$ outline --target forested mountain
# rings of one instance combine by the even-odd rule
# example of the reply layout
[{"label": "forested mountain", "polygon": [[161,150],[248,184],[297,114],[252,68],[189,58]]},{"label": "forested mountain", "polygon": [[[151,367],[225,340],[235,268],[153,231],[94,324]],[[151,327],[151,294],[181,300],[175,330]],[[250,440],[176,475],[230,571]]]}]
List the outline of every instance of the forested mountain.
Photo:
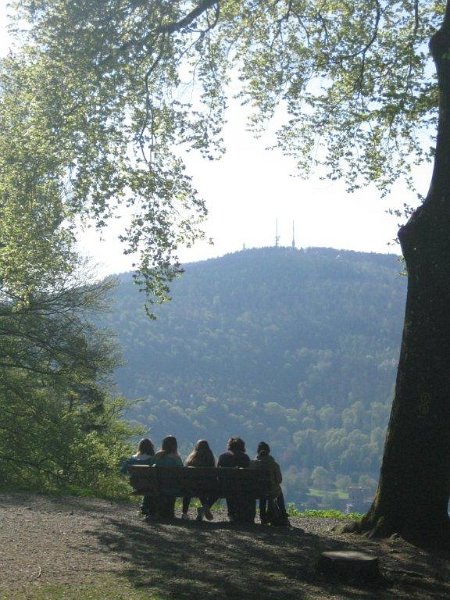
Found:
[{"label": "forested mountain", "polygon": [[129,417],[146,425],[152,438],[158,442],[167,432],[177,435],[185,452],[198,438],[207,437],[217,454],[223,449],[229,436],[235,434],[243,436],[252,455],[259,440],[267,440],[285,469],[288,498],[299,501],[305,485],[327,486],[348,475],[354,483],[377,477],[392,394],[399,350],[407,278],[400,276],[402,266],[397,256],[322,249],[265,248],[239,252],[216,259],[187,265],[183,276],[173,284],[171,302],[156,309],[157,321],[150,321],[143,312],[143,299],[127,274],[120,276],[108,325],[116,331],[127,363],[117,371],[118,388],[129,398],[142,399],[129,411]]}]

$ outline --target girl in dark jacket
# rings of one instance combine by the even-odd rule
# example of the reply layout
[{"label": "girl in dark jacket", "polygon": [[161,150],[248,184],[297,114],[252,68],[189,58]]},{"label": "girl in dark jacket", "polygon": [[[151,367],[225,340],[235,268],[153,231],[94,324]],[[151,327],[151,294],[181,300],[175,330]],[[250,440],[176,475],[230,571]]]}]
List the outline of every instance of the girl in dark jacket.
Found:
[{"label": "girl in dark jacket", "polygon": [[272,488],[270,495],[259,499],[260,516],[261,524],[269,524],[281,526],[290,526],[289,522],[282,490],[280,485],[282,481],[281,469],[270,453],[270,446],[265,442],[260,442],[257,449],[257,455],[251,466],[269,470],[271,474]]},{"label": "girl in dark jacket", "polygon": [[[248,468],[251,462],[249,456],[246,454],[245,441],[238,437],[233,437],[228,440],[227,447],[227,451],[219,456],[218,463],[218,467],[229,468]],[[254,522],[256,507],[256,503],[254,498],[242,496],[228,496],[226,499],[229,519],[233,522],[247,523],[249,524]]]}]

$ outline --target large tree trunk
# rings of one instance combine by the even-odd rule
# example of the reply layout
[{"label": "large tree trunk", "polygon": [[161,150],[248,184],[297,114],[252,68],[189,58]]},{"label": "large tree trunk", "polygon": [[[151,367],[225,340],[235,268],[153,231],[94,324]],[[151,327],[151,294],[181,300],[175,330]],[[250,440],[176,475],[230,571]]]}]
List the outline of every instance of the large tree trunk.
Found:
[{"label": "large tree trunk", "polygon": [[442,28],[432,37],[430,47],[437,69],[440,95],[438,133],[434,169],[429,193],[423,205],[415,211],[408,223],[400,229],[399,236],[408,271],[408,289],[402,345],[397,377],[395,397],[387,434],[378,490],[371,508],[360,524],[362,529],[380,535],[389,535],[395,532],[412,541],[450,548],[450,523],[448,513],[450,489],[450,0]]}]

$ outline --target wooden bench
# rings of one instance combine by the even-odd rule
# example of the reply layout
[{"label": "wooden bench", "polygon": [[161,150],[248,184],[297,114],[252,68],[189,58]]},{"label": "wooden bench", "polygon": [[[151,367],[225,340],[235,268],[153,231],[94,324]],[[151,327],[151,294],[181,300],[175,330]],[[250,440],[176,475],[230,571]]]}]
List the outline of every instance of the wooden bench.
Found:
[{"label": "wooden bench", "polygon": [[258,498],[270,495],[273,486],[272,475],[268,469],[200,467],[159,467],[144,465],[129,465],[130,485],[134,488],[134,494],[138,495],[157,496],[164,494],[180,497],[196,497],[206,495],[219,498],[236,497]]}]

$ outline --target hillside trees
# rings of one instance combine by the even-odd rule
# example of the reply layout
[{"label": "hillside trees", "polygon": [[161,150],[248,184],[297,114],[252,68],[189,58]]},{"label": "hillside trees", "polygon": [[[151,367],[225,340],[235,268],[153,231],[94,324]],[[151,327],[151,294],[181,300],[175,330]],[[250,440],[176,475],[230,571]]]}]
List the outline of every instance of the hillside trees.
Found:
[{"label": "hillside trees", "polygon": [[[182,453],[201,437],[207,437],[215,451],[220,451],[232,431],[243,436],[251,454],[261,439],[269,439],[274,453],[284,469],[324,466],[334,478],[339,474],[349,474],[355,484],[363,473],[375,479],[379,469],[401,337],[401,321],[406,293],[406,279],[400,276],[398,259],[393,255],[376,255],[323,249],[293,250],[289,248],[266,248],[237,252],[218,259],[187,265],[185,275],[173,284],[173,301],[157,309],[157,320],[148,322],[141,309],[142,299],[128,275],[121,277],[106,324],[117,332],[126,363],[116,374],[118,386],[129,398],[143,398],[126,412],[128,417],[145,425],[157,440],[169,430],[182,442]],[[287,499],[303,503],[305,499],[296,487],[297,478],[285,476]],[[367,319],[354,317],[365,314]]]},{"label": "hillside trees", "polygon": [[116,480],[117,461],[127,452],[127,440],[131,430],[118,421],[124,405],[122,401],[110,399],[108,391],[108,375],[117,363],[115,352],[111,346],[110,336],[95,330],[86,318],[86,313],[91,313],[98,308],[106,291],[105,284],[87,284],[71,279],[50,292],[37,292],[25,304],[6,296],[4,287],[0,307],[0,408],[2,416],[0,427],[0,445],[1,477],[3,485],[36,489],[95,489],[100,492],[113,492],[111,479]]},{"label": "hillside trees", "polygon": [[[106,0],[94,3],[87,0],[17,0],[31,24],[29,38],[47,62],[49,76],[60,92],[51,99],[59,111],[61,127],[69,126],[80,147],[99,136],[88,161],[77,162],[80,186],[93,167],[102,183],[85,197],[101,218],[110,199],[125,190],[125,180],[114,175],[117,168],[117,149],[133,145],[142,152],[136,163],[139,176],[129,183],[132,190],[145,189],[152,198],[159,197],[173,210],[169,200],[179,197],[182,168],[176,154],[170,151],[176,144],[202,150],[208,157],[220,150],[220,128],[227,102],[226,85],[238,75],[241,99],[254,109],[249,125],[258,133],[280,105],[288,118],[278,133],[278,143],[288,155],[297,157],[299,168],[306,173],[321,163],[329,177],[345,179],[350,189],[371,181],[385,191],[400,175],[412,184],[411,169],[430,156],[429,134],[439,120],[433,179],[427,198],[399,234],[411,280],[396,394],[377,498],[362,526],[384,534],[395,531],[422,539],[428,536],[445,544],[450,540],[447,507],[450,489],[448,343],[450,328],[444,308],[448,303],[448,176],[448,64],[449,8],[443,0],[320,0],[222,0],[176,1]],[[128,234],[132,245],[141,239],[143,228],[136,218]],[[431,73],[426,46],[429,38],[438,73],[438,83]],[[193,94],[187,97],[184,85],[191,75],[196,81]],[[153,206],[144,203],[146,223],[154,223]]]},{"label": "hillside trees", "polygon": [[63,193],[64,167],[60,165],[65,150],[56,142],[45,111],[32,93],[31,83],[41,77],[42,71],[23,62],[6,59],[0,67],[0,410],[0,478],[2,485],[25,486],[33,489],[94,488],[98,491],[111,492],[111,474],[116,469],[118,457],[126,452],[129,429],[120,423],[121,401],[109,399],[108,376],[118,362],[108,334],[95,330],[88,318],[104,306],[104,298],[112,282],[92,283],[74,248],[74,239]]}]

